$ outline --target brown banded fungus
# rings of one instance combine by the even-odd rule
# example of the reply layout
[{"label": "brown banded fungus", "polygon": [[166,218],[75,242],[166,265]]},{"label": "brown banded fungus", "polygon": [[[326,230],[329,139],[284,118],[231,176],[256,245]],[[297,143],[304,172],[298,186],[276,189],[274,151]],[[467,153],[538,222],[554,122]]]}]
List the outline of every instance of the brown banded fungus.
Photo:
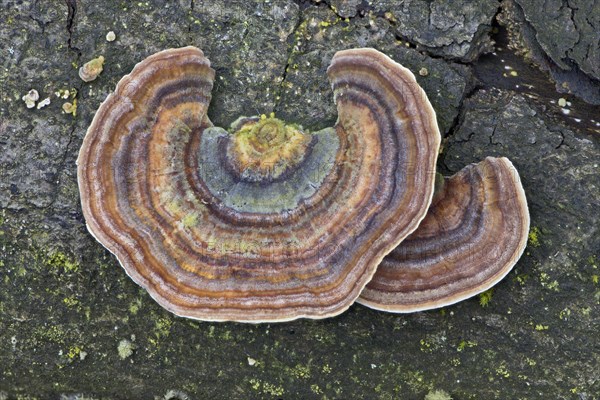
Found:
[{"label": "brown banded fungus", "polygon": [[215,73],[201,51],[193,47],[165,50],[146,58],[124,77],[98,110],[84,140],[78,159],[78,178],[83,211],[90,232],[119,259],[126,272],[165,308],[181,316],[207,320],[230,320],[252,322],[289,320],[301,317],[322,318],[338,314],[352,305],[383,258],[416,228],[425,215],[433,195],[435,166],[440,140],[434,112],[412,73],[374,49],[359,49],[337,52],[328,70],[338,111],[336,126],[312,133],[273,118],[240,118],[229,131],[213,126],[207,115]]},{"label": "brown banded fungus", "polygon": [[517,171],[508,159],[488,157],[480,163],[469,165],[451,177],[439,180],[429,211],[417,230],[410,235],[382,261],[376,273],[357,301],[372,308],[394,312],[412,312],[440,307],[455,303],[484,291],[496,284],[510,271],[521,255],[526,245],[529,227],[529,215],[525,196]]}]

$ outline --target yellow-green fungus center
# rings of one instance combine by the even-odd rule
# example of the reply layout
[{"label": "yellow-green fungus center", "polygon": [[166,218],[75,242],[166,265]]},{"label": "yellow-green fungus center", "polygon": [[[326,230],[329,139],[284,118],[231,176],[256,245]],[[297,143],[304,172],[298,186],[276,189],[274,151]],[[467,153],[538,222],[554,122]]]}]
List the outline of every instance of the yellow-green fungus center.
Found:
[{"label": "yellow-green fungus center", "polygon": [[234,124],[235,130],[227,147],[227,156],[230,165],[234,171],[242,180],[255,182],[272,181],[277,179],[287,172],[300,165],[310,150],[312,139],[312,135],[302,132],[301,127],[286,124],[277,118],[264,116],[260,118],[246,118]]}]

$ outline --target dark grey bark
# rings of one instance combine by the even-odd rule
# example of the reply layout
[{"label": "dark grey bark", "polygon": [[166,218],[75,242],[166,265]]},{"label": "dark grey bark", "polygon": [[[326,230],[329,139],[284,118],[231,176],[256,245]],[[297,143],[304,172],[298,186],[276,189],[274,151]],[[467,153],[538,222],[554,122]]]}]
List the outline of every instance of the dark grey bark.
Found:
[{"label": "dark grey bark", "polygon": [[[600,233],[600,147],[598,107],[582,106],[584,122],[568,118],[549,102],[560,98],[547,79],[526,91],[516,87],[498,58],[488,58],[487,80],[476,74],[480,54],[492,48],[491,29],[498,2],[336,1],[325,3],[284,1],[254,2],[157,1],[122,2],[0,0],[0,398],[63,399],[203,399],[300,398],[417,399],[441,389],[456,399],[552,398],[563,399],[596,399],[600,390]],[[87,233],[79,204],[75,161],[83,137],[97,107],[134,64],[160,49],[194,44],[204,50],[218,73],[209,116],[217,125],[226,126],[240,116],[274,112],[283,119],[315,130],[332,124],[337,116],[324,70],[338,49],[367,46],[378,48],[413,71],[434,105],[445,140],[439,166],[446,175],[489,155],[509,157],[519,170],[531,208],[532,232],[528,249],[513,271],[494,290],[489,303],[477,297],[441,310],[405,315],[384,314],[356,305],[339,317],[321,321],[297,321],[273,325],[197,322],[176,317],[161,308],[128,278],[115,259]],[[598,43],[598,29],[580,34],[579,42],[571,34],[538,36],[539,43],[555,40],[546,52],[560,67],[564,54],[592,79],[598,79],[593,53],[580,50],[584,43]],[[106,60],[101,76],[87,84],[77,77],[77,67],[101,54]],[[47,107],[27,109],[21,97],[33,88],[52,101]],[[61,105],[77,99],[77,116],[62,113]],[[523,13],[533,26],[545,23],[523,4]],[[69,90],[69,100],[55,96],[58,90]],[[114,43],[104,39],[109,30],[117,33]],[[579,9],[590,8],[591,1],[580,1]],[[576,96],[566,98],[576,106]]]}]

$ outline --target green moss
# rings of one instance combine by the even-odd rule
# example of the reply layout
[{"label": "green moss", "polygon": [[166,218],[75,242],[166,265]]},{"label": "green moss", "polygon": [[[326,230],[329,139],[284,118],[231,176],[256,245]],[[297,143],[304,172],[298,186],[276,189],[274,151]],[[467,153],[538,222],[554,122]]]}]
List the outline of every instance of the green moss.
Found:
[{"label": "green moss", "polygon": [[267,382],[258,379],[252,378],[249,382],[253,390],[266,394],[273,396],[281,396],[285,393],[285,389],[283,387]]},{"label": "green moss", "polygon": [[251,379],[250,381],[251,387],[253,390],[258,391],[260,389],[261,385],[261,384],[260,380],[256,379]]},{"label": "green moss", "polygon": [[219,337],[221,340],[225,341],[229,341],[233,339],[233,336],[230,330],[226,330],[220,334]]},{"label": "green moss", "polygon": [[283,387],[268,383],[269,382],[264,382],[263,385],[263,392],[267,394],[269,394],[273,396],[282,396],[285,392],[284,388]]},{"label": "green moss", "polygon": [[35,336],[42,340],[49,341],[57,343],[64,343],[66,336],[65,331],[58,325],[53,325],[47,328],[43,327],[36,328],[34,331]]},{"label": "green moss", "polygon": [[142,306],[142,300],[138,298],[137,298],[129,304],[129,312],[134,315],[136,315]]},{"label": "green moss", "polygon": [[45,261],[45,265],[52,269],[57,270],[61,270],[66,273],[70,273],[77,272],[79,268],[79,264],[65,254],[59,251],[56,251],[49,256]]},{"label": "green moss", "polygon": [[559,314],[559,318],[562,320],[567,321],[571,314],[571,310],[568,308],[564,308],[566,309],[561,310]]},{"label": "green moss", "polygon": [[134,351],[136,347],[132,342],[126,339],[124,339],[119,342],[117,349],[120,358],[124,360],[125,359],[133,355]]},{"label": "green moss", "polygon": [[427,384],[424,378],[424,375],[422,371],[409,371],[404,374],[403,378],[405,379],[406,383],[411,390],[415,393],[422,392],[425,390],[430,390],[432,389],[431,385]]},{"label": "green moss", "polygon": [[306,379],[310,378],[311,375],[309,366],[299,364],[292,368],[290,369],[290,373],[295,377],[299,379]]},{"label": "green moss", "polygon": [[555,291],[558,292],[559,290],[559,284],[557,280],[551,280],[551,278],[547,273],[543,272],[540,275],[540,282],[542,286],[543,287],[549,290]]},{"label": "green moss", "polygon": [[160,336],[168,336],[170,332],[170,329],[173,323],[173,321],[168,318],[164,317],[158,319],[155,325],[155,332]]},{"label": "green moss", "polygon": [[433,344],[426,339],[421,339],[420,342],[420,350],[423,352],[429,353],[433,352],[432,345]]},{"label": "green moss", "polygon": [[589,317],[591,313],[591,307],[584,307],[580,309],[582,315],[586,317]]},{"label": "green moss", "polygon": [[463,340],[458,344],[457,349],[458,350],[456,351],[461,352],[467,348],[471,348],[477,346],[477,342],[473,341],[467,341]]},{"label": "green moss", "polygon": [[166,317],[160,317],[156,319],[155,325],[153,331],[153,337],[151,337],[147,340],[153,345],[158,346],[160,340],[165,338],[169,336],[170,332],[173,322],[170,318]]},{"label": "green moss", "polygon": [[73,307],[79,304],[79,300],[73,297],[67,297],[63,298],[63,303],[69,307]]},{"label": "green moss", "polygon": [[504,361],[495,369],[496,374],[504,378],[508,378],[510,377],[510,373],[507,367],[506,361],[505,363]]},{"label": "green moss", "polygon": [[323,394],[323,392],[317,384],[312,384],[310,387],[312,392],[316,394]]},{"label": "green moss", "polygon": [[425,396],[424,400],[452,400],[452,398],[446,391],[440,390],[433,390],[435,391],[431,391]]},{"label": "green moss", "polygon": [[539,228],[537,227],[532,227],[530,230],[528,237],[528,246],[533,247],[539,247],[540,245],[540,238],[541,232]]},{"label": "green moss", "polygon": [[521,286],[525,285],[525,284],[529,278],[529,275],[524,273],[520,274],[519,274],[514,278]]},{"label": "green moss", "polygon": [[74,360],[75,358],[79,358],[81,353],[83,349],[79,346],[75,345],[70,347],[69,348],[66,355],[69,360]]},{"label": "green moss", "polygon": [[489,290],[479,294],[479,302],[482,307],[487,307],[491,301],[493,296],[493,289],[489,289]]}]

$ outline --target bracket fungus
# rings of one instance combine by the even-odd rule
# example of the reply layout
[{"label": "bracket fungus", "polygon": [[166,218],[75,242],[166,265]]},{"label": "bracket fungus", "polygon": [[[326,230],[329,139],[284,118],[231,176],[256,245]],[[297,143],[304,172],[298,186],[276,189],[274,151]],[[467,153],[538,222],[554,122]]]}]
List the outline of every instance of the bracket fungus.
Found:
[{"label": "bracket fungus", "polygon": [[119,259],[126,272],[165,308],[181,316],[205,320],[230,320],[248,322],[283,321],[301,317],[322,318],[339,314],[355,301],[383,258],[416,228],[427,212],[434,191],[435,167],[440,140],[434,111],[412,73],[374,49],[356,49],[337,52],[328,69],[338,113],[336,126],[312,133],[273,118],[244,118],[237,120],[229,131],[213,126],[207,115],[215,73],[200,49],[190,47],[160,51],[137,64],[100,106],[86,135],[78,157],[78,180],[83,212],[90,232]]},{"label": "bracket fungus", "polygon": [[466,167],[451,177],[439,180],[429,211],[419,227],[383,260],[376,273],[357,301],[371,308],[394,312],[412,312],[440,307],[455,303],[487,290],[501,280],[512,268],[523,252],[527,242],[529,227],[529,216],[526,199],[517,171],[507,158],[487,157],[484,161]]}]

